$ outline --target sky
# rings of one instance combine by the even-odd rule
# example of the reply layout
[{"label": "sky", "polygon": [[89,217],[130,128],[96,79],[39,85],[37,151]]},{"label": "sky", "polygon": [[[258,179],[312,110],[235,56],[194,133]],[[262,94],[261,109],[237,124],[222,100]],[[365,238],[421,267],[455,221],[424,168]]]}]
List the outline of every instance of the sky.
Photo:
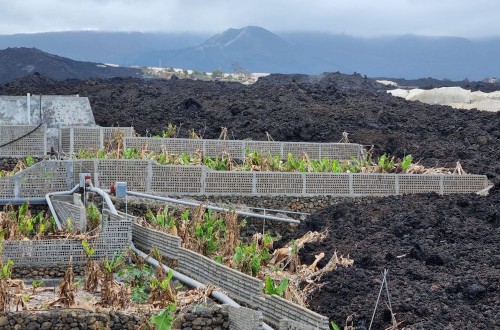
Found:
[{"label": "sky", "polygon": [[170,32],[190,32],[217,33],[229,28],[239,28],[250,25],[260,26],[274,32],[305,31],[325,32],[335,34],[344,34],[363,37],[410,34],[433,36],[452,36],[474,38],[488,37],[500,35],[500,1],[496,0],[0,0],[0,34],[7,34],[64,31],[92,30],[113,31]]}]

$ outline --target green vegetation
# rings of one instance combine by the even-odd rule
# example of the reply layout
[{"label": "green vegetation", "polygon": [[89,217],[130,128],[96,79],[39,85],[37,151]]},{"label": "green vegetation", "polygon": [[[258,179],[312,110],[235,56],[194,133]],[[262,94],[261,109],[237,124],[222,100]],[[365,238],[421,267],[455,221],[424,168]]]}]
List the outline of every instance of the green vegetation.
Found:
[{"label": "green vegetation", "polygon": [[155,325],[157,330],[171,330],[172,328],[175,316],[174,313],[176,308],[175,304],[171,303],[167,306],[168,307],[158,314],[153,316],[150,318],[150,322]]},{"label": "green vegetation", "polygon": [[93,203],[89,203],[87,206],[86,210],[87,226],[87,231],[91,231],[99,227],[101,222],[101,214],[98,208]]},{"label": "green vegetation", "polygon": [[333,321],[331,321],[330,324],[331,329],[334,330],[340,330],[340,327]]},{"label": "green vegetation", "polygon": [[146,218],[152,223],[163,229],[167,229],[167,232],[169,232],[175,228],[176,224],[174,217],[173,211],[169,211],[169,210],[168,206],[165,206],[163,210],[158,210],[156,214],[155,214],[150,210],[147,211]]},{"label": "green vegetation", "polygon": [[274,281],[270,276],[266,277],[264,290],[266,294],[272,295],[283,296],[284,293],[287,287],[289,282],[286,278],[281,281],[279,285],[275,285]]},{"label": "green vegetation", "polygon": [[202,254],[206,255],[210,255],[218,250],[222,241],[220,238],[224,237],[226,228],[222,217],[218,217],[213,211],[207,210],[203,216],[203,221],[197,222],[195,230],[195,236],[201,244],[201,250]]},{"label": "green vegetation", "polygon": [[9,177],[14,175],[20,171],[31,166],[33,166],[36,162],[35,158],[32,157],[32,156],[28,156],[23,159],[19,159],[17,163],[14,168],[10,171],[2,170],[0,170],[0,178],[5,177]]},{"label": "green vegetation", "polygon": [[[273,155],[269,153],[260,153],[247,150],[245,159],[241,161],[235,161],[227,152],[213,157],[204,155],[200,152],[193,154],[184,153],[178,154],[171,154],[167,152],[150,152],[133,148],[125,148],[120,158],[131,159],[153,160],[162,165],[204,165],[212,170],[221,171],[260,171],[338,173],[405,173],[411,168],[413,159],[411,155],[404,156],[403,160],[397,161],[394,156],[383,154],[374,160],[368,152],[358,159],[353,157],[349,160],[341,160],[325,158],[318,160],[310,159],[306,153],[299,157],[289,153],[284,161],[279,155]],[[116,158],[121,153],[115,152],[105,154],[101,152],[93,153],[85,151],[77,158]],[[198,135],[192,130],[191,135]],[[171,134],[165,132],[162,134]],[[175,127],[171,129],[175,131]]]},{"label": "green vegetation", "polygon": [[166,128],[167,129],[161,132],[163,133],[161,133],[152,137],[163,138],[176,138],[177,136],[177,126],[172,124],[173,123],[168,123]]},{"label": "green vegetation", "polygon": [[55,233],[56,229],[54,218],[43,211],[41,211],[34,216],[32,216],[28,203],[24,202],[16,211],[12,205],[5,206],[3,211],[0,214],[0,238],[7,240],[18,240],[26,238],[31,239],[39,239],[51,233]]}]

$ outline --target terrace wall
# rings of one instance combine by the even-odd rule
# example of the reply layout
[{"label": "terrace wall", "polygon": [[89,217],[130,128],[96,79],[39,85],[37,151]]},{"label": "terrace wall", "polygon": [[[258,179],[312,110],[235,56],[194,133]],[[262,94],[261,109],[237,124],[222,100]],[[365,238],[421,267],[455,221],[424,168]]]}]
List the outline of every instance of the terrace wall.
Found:
[{"label": "terrace wall", "polygon": [[90,160],[60,161],[45,160],[11,177],[0,178],[0,198],[19,197],[43,197],[47,192],[69,190],[78,180],[78,173],[83,172],[91,173],[94,185],[106,189],[118,181],[128,182],[128,190],[163,195],[196,195],[275,196],[291,196],[302,197],[323,195],[328,196],[382,196],[434,192],[440,194],[473,193],[487,188],[490,184],[485,175],[403,174],[302,173],[294,172],[245,172],[213,171],[203,166],[188,166],[160,165],[150,160],[94,159]]},{"label": "terrace wall", "polygon": [[[216,286],[224,291],[232,298],[249,305],[262,311],[264,318],[266,322],[278,327],[281,319],[285,318],[299,322],[308,326],[324,329],[328,329],[328,318],[279,297],[275,296],[263,295],[263,289],[264,285],[262,281],[221,264],[211,259],[181,247],[177,247],[178,252],[170,253],[166,250],[160,251],[164,257],[175,259],[177,255],[178,265],[177,270],[201,282]],[[170,249],[175,249],[174,239],[178,243],[178,237],[174,237],[165,233],[134,224],[133,243],[142,250],[149,251],[156,247],[169,244]],[[149,238],[153,232],[154,239]]]},{"label": "terrace wall", "polygon": [[[68,264],[71,256],[74,265],[83,265],[86,261],[86,256],[83,250],[81,239],[63,238],[59,239],[28,240],[14,241],[3,241],[3,260],[11,259],[16,267],[55,267]],[[112,257],[114,253],[120,253],[129,247],[132,237],[132,232],[131,227],[135,218],[131,216],[111,214],[106,208],[103,213],[102,230],[98,237],[94,239],[89,239],[89,244],[95,248],[95,253],[94,258],[99,259],[106,257]]]},{"label": "terrace wall", "polygon": [[[47,128],[47,137],[46,141],[49,151],[52,146],[57,150],[58,140],[58,128],[62,126],[80,125],[81,126],[95,126],[95,121],[89,101],[87,97],[60,95],[30,95],[25,96],[0,96],[0,125],[37,125],[41,123],[45,124]],[[27,154],[21,155],[26,156]]]},{"label": "terrace wall", "polygon": [[14,126],[0,126],[0,157],[11,157],[16,158],[25,157],[29,155],[35,157],[45,157],[47,153],[47,129],[46,125],[41,125],[39,128],[38,125],[16,125]]},{"label": "terrace wall", "polygon": [[124,142],[125,148],[135,148],[139,150],[145,149],[159,153],[165,151],[172,154],[179,154],[184,153],[193,154],[201,150],[204,155],[211,157],[219,156],[223,153],[229,154],[233,159],[242,160],[246,158],[247,151],[281,156],[282,159],[286,159],[289,153],[297,157],[302,157],[305,153],[311,159],[321,159],[325,158],[343,160],[349,160],[352,158],[359,158],[364,151],[363,146],[355,143],[320,143],[298,142],[260,141],[236,140],[187,139],[179,138],[159,138],[137,137],[125,137]]},{"label": "terrace wall", "polygon": [[62,157],[70,157],[83,151],[88,151],[93,152],[104,149],[113,139],[120,136],[129,137],[136,135],[132,127],[72,127],[61,127],[59,130],[59,151]]}]

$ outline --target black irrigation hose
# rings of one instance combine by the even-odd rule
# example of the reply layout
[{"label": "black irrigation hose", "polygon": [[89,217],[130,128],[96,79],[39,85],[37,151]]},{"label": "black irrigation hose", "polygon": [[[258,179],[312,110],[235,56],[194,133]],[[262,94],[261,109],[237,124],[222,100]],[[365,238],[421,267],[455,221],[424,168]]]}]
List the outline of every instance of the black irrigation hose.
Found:
[{"label": "black irrigation hose", "polygon": [[28,136],[34,132],[41,126],[43,125],[43,122],[36,127],[36,128],[29,132],[19,137],[4,144],[0,145],[0,148],[11,144],[27,136]]},{"label": "black irrigation hose", "polygon": [[38,126],[29,132],[17,138],[6,143],[0,145],[0,148],[7,146],[14,143],[19,140],[30,135],[31,134],[41,127],[43,125],[42,112],[42,102],[41,104],[42,95],[40,95],[40,105],[39,110],[41,122]]}]

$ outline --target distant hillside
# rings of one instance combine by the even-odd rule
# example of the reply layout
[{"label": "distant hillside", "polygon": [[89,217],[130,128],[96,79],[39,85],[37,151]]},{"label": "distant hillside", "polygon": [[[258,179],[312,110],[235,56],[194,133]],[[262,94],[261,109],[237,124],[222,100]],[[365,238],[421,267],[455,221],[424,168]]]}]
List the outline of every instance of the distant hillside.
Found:
[{"label": "distant hillside", "polygon": [[151,66],[160,61],[166,66],[190,68],[210,72],[217,69],[221,69],[226,72],[233,72],[233,64],[238,64],[251,72],[278,72],[287,73],[304,71],[305,61],[301,61],[295,46],[277,35],[259,27],[250,26],[242,29],[229,29],[219,34],[213,36],[198,46],[178,50],[162,51],[156,51],[145,54],[136,61]]},{"label": "distant hillside", "polygon": [[148,65],[153,65],[161,61],[164,66],[183,67],[206,71],[221,69],[227,72],[232,72],[232,63],[236,63],[253,72],[292,73],[318,74],[325,72],[361,73],[373,77],[391,77],[413,79],[431,77],[442,79],[462,80],[466,78],[472,80],[480,80],[486,77],[500,77],[500,68],[497,64],[497,55],[500,51],[500,38],[473,40],[451,37],[425,37],[410,35],[390,37],[364,38],[323,33],[283,33],[278,35],[259,27],[247,27],[240,29],[230,29],[214,36],[197,46],[176,50],[146,52],[136,61]]},{"label": "distant hillside", "polygon": [[0,50],[0,83],[8,82],[31,74],[37,72],[51,79],[58,80],[62,80],[70,78],[77,79],[100,78],[123,77],[141,77],[141,70],[128,68],[116,67],[95,63],[76,61],[66,58],[46,53],[34,48],[8,48],[4,50]]},{"label": "distant hillside", "polygon": [[[138,63],[136,59],[143,54],[158,50],[174,50],[198,45],[210,37],[210,34],[178,33],[155,33],[88,31],[69,31],[67,32],[51,32],[28,34],[0,35],[0,49],[11,47],[33,47],[49,53],[81,61],[119,64],[121,66],[140,66],[144,63]],[[156,66],[163,65],[157,61],[153,64]]]},{"label": "distant hillside", "polygon": [[122,66],[143,66],[178,67],[210,72],[219,69],[231,74],[234,66],[254,72],[319,74],[325,72],[359,73],[372,77],[387,77],[413,79],[432,77],[439,79],[479,81],[487,77],[500,77],[498,58],[500,51],[500,38],[471,39],[451,37],[429,37],[409,35],[369,38],[361,38],[344,35],[314,32],[290,32],[276,34],[259,27],[250,26],[239,29],[229,29],[217,35],[181,33],[139,33],[83,31],[75,32],[61,32],[0,36],[0,47],[35,47],[44,51],[73,59],[118,64]]}]

